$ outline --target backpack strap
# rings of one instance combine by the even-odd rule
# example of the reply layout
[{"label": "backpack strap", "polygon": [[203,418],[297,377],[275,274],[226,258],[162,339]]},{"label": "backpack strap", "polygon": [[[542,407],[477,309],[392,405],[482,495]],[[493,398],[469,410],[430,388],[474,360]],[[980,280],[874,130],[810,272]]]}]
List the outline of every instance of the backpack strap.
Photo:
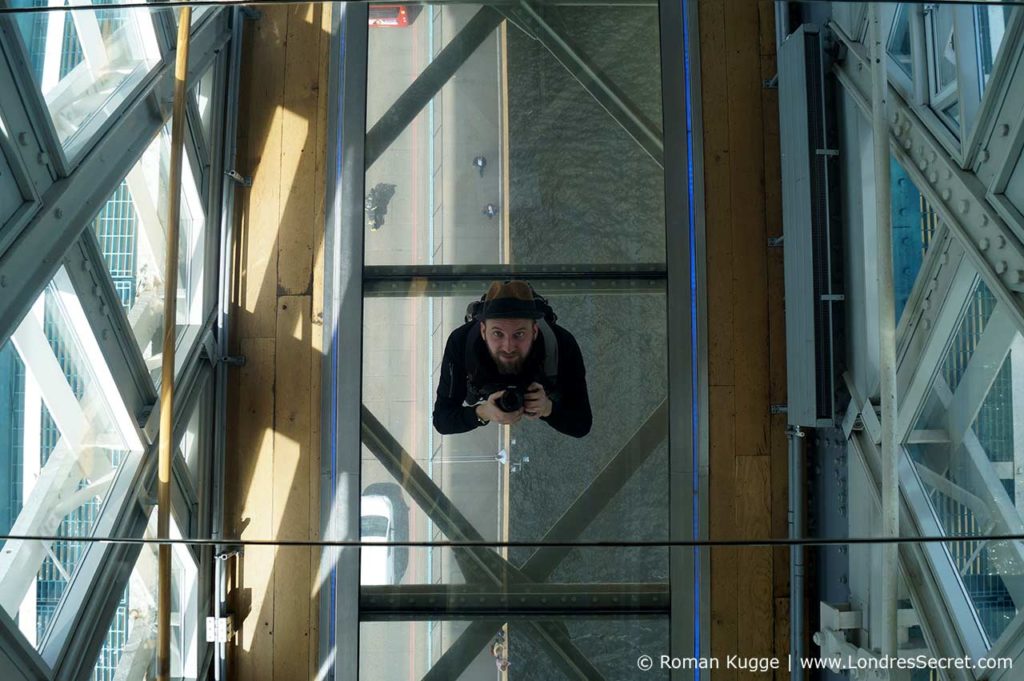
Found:
[{"label": "backpack strap", "polygon": [[553,329],[546,317],[537,321],[540,332],[544,339],[545,355],[543,366],[543,371],[546,378],[550,381],[553,386],[557,384],[558,360],[558,347],[557,338]]}]

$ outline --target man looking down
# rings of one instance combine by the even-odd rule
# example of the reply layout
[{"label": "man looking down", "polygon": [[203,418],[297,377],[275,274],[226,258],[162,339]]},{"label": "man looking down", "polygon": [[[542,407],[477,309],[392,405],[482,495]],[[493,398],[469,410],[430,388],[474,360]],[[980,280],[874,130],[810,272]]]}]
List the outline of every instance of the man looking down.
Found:
[{"label": "man looking down", "polygon": [[466,323],[451,332],[446,344],[433,414],[433,425],[442,435],[467,432],[490,422],[511,425],[524,418],[543,420],[560,432],[575,437],[583,437],[590,431],[592,420],[582,356],[578,345],[570,332],[555,323],[557,318],[545,300],[535,294],[528,282],[514,281],[492,283],[484,297],[470,306]]}]

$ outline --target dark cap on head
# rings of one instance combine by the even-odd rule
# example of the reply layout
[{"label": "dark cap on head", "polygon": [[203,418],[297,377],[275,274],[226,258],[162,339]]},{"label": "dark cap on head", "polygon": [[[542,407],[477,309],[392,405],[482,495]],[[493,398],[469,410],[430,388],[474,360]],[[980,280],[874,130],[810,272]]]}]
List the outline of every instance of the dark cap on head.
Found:
[{"label": "dark cap on head", "polygon": [[480,319],[539,319],[543,317],[543,313],[536,305],[532,291],[527,281],[513,280],[506,282],[496,281],[492,282],[485,296],[483,309],[480,315]]}]

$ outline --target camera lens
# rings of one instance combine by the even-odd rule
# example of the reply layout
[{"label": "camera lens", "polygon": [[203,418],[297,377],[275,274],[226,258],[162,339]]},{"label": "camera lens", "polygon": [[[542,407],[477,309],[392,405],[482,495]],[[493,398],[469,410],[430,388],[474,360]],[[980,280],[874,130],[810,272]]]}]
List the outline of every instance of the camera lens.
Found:
[{"label": "camera lens", "polygon": [[505,389],[503,394],[497,399],[497,405],[503,412],[514,412],[523,407],[524,395],[522,389],[516,386],[510,386]]}]

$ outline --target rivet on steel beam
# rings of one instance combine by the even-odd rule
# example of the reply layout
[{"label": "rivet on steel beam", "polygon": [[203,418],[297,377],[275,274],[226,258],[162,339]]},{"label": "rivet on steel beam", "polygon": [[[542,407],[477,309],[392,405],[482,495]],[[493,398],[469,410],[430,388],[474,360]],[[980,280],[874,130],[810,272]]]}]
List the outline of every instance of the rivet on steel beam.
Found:
[{"label": "rivet on steel beam", "polygon": [[961,199],[959,206],[959,211],[962,215],[967,213],[969,209],[969,202],[965,199]]},{"label": "rivet on steel beam", "polygon": [[18,141],[21,146],[27,146],[29,143],[29,135],[25,132],[20,132],[17,137]]},{"label": "rivet on steel beam", "polygon": [[899,123],[901,114],[899,110],[895,110],[892,116],[892,120],[893,124]]},{"label": "rivet on steel beam", "polygon": [[1000,136],[1005,137],[1009,134],[1010,128],[1009,124],[1004,123],[999,126],[999,132]]},{"label": "rivet on steel beam", "polygon": [[946,188],[942,190],[941,195],[943,201],[948,201],[951,197],[951,190],[947,188]]},{"label": "rivet on steel beam", "polygon": [[927,163],[925,159],[922,158],[918,160],[917,164],[920,170],[924,171],[928,164]]},{"label": "rivet on steel beam", "polygon": [[929,173],[928,177],[929,181],[932,185],[936,183],[938,178],[937,174],[934,170]]},{"label": "rivet on steel beam", "polygon": [[109,336],[108,329],[105,328],[101,330],[101,338],[103,341],[107,341]]},{"label": "rivet on steel beam", "polygon": [[925,299],[922,303],[922,309],[927,310],[931,307],[931,303],[930,299]]},{"label": "rivet on steel beam", "polygon": [[982,149],[979,155],[982,162],[986,162],[990,159],[990,154],[987,148],[986,149]]},{"label": "rivet on steel beam", "polygon": [[912,147],[912,140],[908,138],[908,139],[904,140],[903,145],[904,149],[909,151]]},{"label": "rivet on steel beam", "polygon": [[983,227],[987,227],[990,221],[988,215],[984,213],[982,213],[981,218],[981,226]]},{"label": "rivet on steel beam", "polygon": [[953,172],[951,169],[947,168],[944,173],[945,177],[947,180],[952,178],[953,176]]},{"label": "rivet on steel beam", "polygon": [[934,162],[937,158],[937,154],[934,150],[930,150],[928,154],[928,159],[930,162]]},{"label": "rivet on steel beam", "polygon": [[58,207],[59,208],[55,208],[54,212],[54,216],[58,219],[62,219],[64,214],[62,209]]},{"label": "rivet on steel beam", "polygon": [[1024,271],[1020,270],[1014,270],[1009,276],[1010,282],[1013,284],[1019,284],[1024,282]]},{"label": "rivet on steel beam", "polygon": [[949,258],[948,254],[944,253],[941,253],[939,259],[940,264],[944,265],[948,263]]},{"label": "rivet on steel beam", "polygon": [[1001,235],[997,235],[995,239],[996,247],[1001,249],[1005,247],[1006,243],[1005,237]]},{"label": "rivet on steel beam", "polygon": [[998,274],[1002,274],[1007,271],[1008,267],[1006,261],[1000,261],[995,264],[995,270]]},{"label": "rivet on steel beam", "polygon": [[979,249],[983,251],[988,249],[990,243],[988,238],[982,238],[978,243]]},{"label": "rivet on steel beam", "polygon": [[925,330],[929,330],[931,326],[931,322],[929,318],[924,318],[922,321],[922,326]]},{"label": "rivet on steel beam", "polygon": [[4,276],[0,275],[0,288],[5,287],[6,287],[7,279],[6,281],[6,276]]}]

